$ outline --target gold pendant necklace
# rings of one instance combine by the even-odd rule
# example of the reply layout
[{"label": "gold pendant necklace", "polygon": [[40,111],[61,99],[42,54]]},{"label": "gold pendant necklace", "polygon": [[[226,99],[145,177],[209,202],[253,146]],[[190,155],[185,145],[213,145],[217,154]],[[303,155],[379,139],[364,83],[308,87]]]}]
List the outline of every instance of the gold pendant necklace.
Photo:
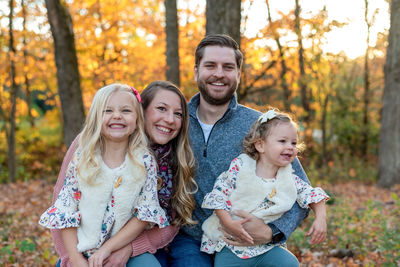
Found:
[{"label": "gold pendant necklace", "polygon": [[273,198],[276,194],[276,188],[274,187],[269,195],[269,198]]},{"label": "gold pendant necklace", "polygon": [[114,187],[117,188],[119,187],[122,181],[122,176],[119,176],[116,182]]}]

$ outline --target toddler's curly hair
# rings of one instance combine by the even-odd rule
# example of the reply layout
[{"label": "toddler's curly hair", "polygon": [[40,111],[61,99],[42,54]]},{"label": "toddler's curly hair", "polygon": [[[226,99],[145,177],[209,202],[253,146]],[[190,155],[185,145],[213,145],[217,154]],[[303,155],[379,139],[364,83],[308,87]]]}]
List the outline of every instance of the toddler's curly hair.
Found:
[{"label": "toddler's curly hair", "polygon": [[[276,114],[274,118],[270,119],[267,121],[262,123],[260,118],[255,121],[251,127],[249,133],[245,137],[243,141],[243,152],[255,160],[259,160],[259,153],[255,147],[255,143],[260,140],[266,138],[270,133],[272,128],[282,123],[291,123],[298,130],[298,125],[292,118],[288,113],[281,112],[277,109],[273,108]],[[304,143],[297,143],[297,149],[300,153],[304,148]]]}]

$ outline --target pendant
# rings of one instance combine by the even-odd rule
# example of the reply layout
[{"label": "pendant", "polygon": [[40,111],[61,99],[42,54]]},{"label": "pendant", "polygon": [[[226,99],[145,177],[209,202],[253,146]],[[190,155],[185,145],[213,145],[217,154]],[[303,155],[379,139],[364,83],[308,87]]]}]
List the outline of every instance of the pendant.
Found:
[{"label": "pendant", "polygon": [[270,194],[269,193],[269,198],[273,198],[276,194],[276,188],[273,188]]},{"label": "pendant", "polygon": [[119,187],[122,181],[122,177],[120,176],[119,176],[116,182],[114,187],[117,188]]}]

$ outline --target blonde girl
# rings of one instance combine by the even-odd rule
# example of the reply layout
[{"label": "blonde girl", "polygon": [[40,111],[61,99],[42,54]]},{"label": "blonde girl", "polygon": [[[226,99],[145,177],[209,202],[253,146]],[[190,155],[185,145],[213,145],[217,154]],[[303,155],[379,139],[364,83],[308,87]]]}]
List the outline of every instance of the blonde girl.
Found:
[{"label": "blonde girl", "polygon": [[[312,208],[315,213],[315,219],[308,234],[312,234],[312,243],[316,244],[324,241],[326,236],[326,220],[325,201],[329,198],[321,188],[313,188],[294,174],[291,164],[298,152],[297,124],[288,115],[274,110],[270,110],[258,118],[243,141],[243,153],[232,161],[229,170],[223,173],[217,178],[213,190],[205,196],[202,207],[216,210],[202,225],[204,233],[200,250],[211,254],[217,252],[215,259],[215,266],[298,266],[297,260],[293,257],[288,256],[290,252],[276,244],[255,245],[246,247],[234,245],[236,240],[245,240],[250,244],[254,244],[252,238],[244,229],[242,225],[247,219],[239,219],[232,215],[233,210],[244,210],[263,220],[266,224],[277,219],[290,209],[296,201],[303,208]],[[217,229],[221,227],[231,236],[227,239],[223,238],[223,234]]]},{"label": "blonde girl", "polygon": [[121,84],[113,84],[102,88],[95,94],[74,156],[67,169],[64,184],[56,201],[41,217],[39,223],[44,226],[51,229],[60,229],[64,245],[68,254],[70,262],[73,266],[102,266],[106,258],[113,252],[128,244],[146,228],[156,224],[161,228],[169,225],[164,211],[159,205],[157,194],[157,168],[153,157],[147,148],[147,141],[144,132],[143,112],[140,103],[140,95],[134,88]]}]

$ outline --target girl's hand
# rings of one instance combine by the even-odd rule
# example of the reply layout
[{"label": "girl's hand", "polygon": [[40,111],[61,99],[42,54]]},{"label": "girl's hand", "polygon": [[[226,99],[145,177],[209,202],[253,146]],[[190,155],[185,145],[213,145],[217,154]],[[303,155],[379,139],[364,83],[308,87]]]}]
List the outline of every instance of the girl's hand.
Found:
[{"label": "girl's hand", "polygon": [[70,260],[69,258],[71,265],[71,266],[76,267],[88,267],[88,262],[83,256],[80,252],[76,257],[70,257]]},{"label": "girl's hand", "polygon": [[92,256],[89,257],[89,267],[101,267],[103,266],[103,262],[106,258],[110,256],[111,252],[112,251],[108,250],[103,244]]},{"label": "girl's hand", "polygon": [[316,218],[313,223],[309,230],[306,234],[306,236],[310,236],[312,234],[311,244],[313,245],[318,244],[325,241],[326,239],[327,227],[326,220],[322,218]]}]

